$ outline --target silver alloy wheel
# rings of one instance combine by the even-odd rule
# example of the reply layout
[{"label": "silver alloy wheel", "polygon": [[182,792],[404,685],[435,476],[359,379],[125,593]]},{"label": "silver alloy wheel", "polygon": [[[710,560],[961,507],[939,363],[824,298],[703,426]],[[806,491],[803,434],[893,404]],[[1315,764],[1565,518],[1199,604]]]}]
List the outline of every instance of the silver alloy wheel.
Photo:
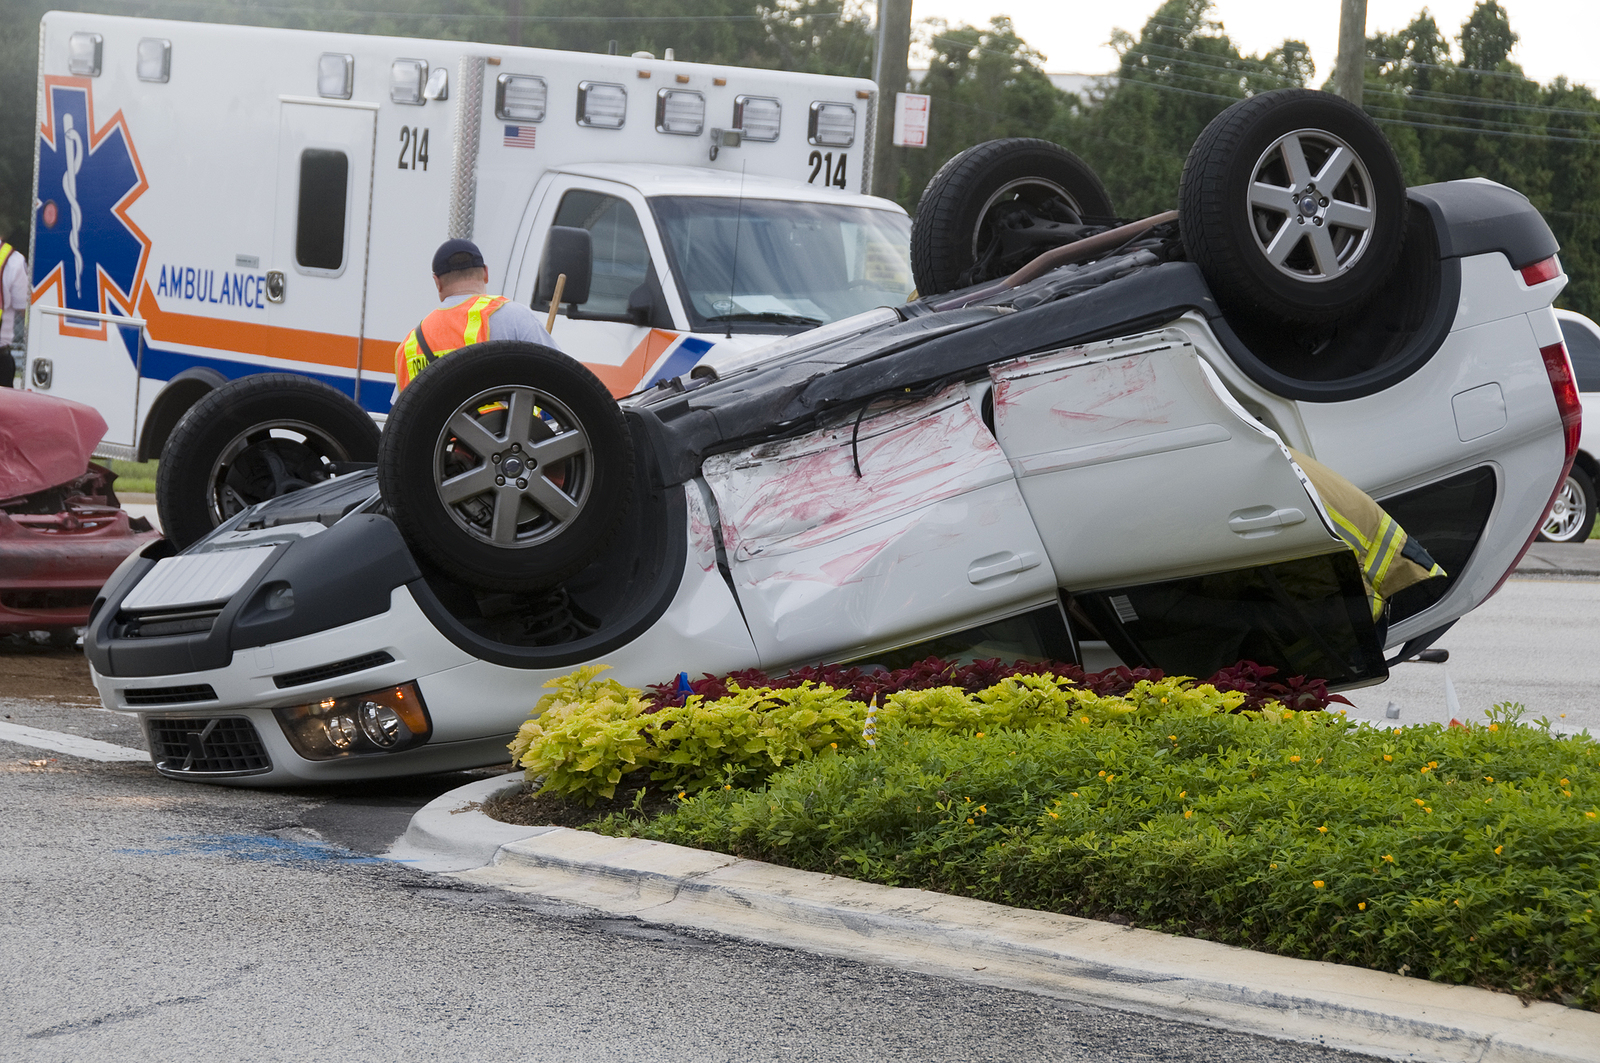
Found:
[{"label": "silver alloy wheel", "polygon": [[1052,199],[1059,201],[1067,207],[1074,217],[1082,221],[1083,212],[1076,199],[1059,184],[1044,178],[1028,177],[1008,182],[995,191],[985,202],[977,215],[978,221],[972,235],[972,254],[974,259],[981,257],[980,238],[987,234],[993,240],[992,210],[1005,201],[1022,199],[1031,204],[1043,203]]},{"label": "silver alloy wheel", "polygon": [[[275,419],[257,423],[233,438],[221,451],[213,463],[206,483],[210,486],[207,502],[214,524],[219,524],[264,499],[319,482],[332,476],[328,461],[351,461],[348,449],[336,438],[317,426],[295,419]],[[242,491],[237,477],[241,464],[259,461],[272,479],[273,491],[260,497],[247,496]],[[304,474],[309,472],[322,473],[310,479]]]},{"label": "silver alloy wheel", "polygon": [[548,393],[532,387],[516,385],[488,389],[460,404],[447,420],[434,447],[434,483],[441,501],[455,522],[475,539],[501,547],[526,548],[548,541],[573,522],[587,502],[594,480],[594,458],[587,432],[568,408]]},{"label": "silver alloy wheel", "polygon": [[1260,252],[1276,270],[1297,280],[1317,283],[1336,279],[1352,268],[1371,244],[1375,217],[1373,181],[1362,159],[1344,140],[1324,130],[1298,129],[1277,138],[1261,155],[1253,170],[1248,199],[1249,221]]},{"label": "silver alloy wheel", "polygon": [[1576,538],[1584,531],[1579,526],[1587,509],[1582,487],[1570,473],[1566,478],[1557,494],[1549,516],[1541,531],[1547,541],[1566,542]]}]

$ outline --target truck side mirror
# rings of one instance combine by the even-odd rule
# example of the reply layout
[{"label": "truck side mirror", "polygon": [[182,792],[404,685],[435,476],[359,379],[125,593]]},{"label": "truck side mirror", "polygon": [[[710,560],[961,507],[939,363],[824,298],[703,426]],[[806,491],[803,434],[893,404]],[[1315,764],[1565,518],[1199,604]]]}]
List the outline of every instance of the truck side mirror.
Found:
[{"label": "truck side mirror", "polygon": [[546,306],[554,295],[558,276],[566,273],[566,281],[562,294],[562,303],[581,304],[589,300],[592,266],[592,242],[589,230],[579,227],[552,226],[549,231],[533,300],[535,306]]}]

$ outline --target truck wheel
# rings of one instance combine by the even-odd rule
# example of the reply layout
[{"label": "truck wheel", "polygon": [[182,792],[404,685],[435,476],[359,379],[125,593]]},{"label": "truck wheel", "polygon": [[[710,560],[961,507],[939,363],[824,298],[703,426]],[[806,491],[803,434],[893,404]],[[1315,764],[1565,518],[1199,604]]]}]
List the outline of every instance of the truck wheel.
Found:
[{"label": "truck wheel", "polygon": [[385,426],[378,461],[379,482],[387,512],[421,557],[468,585],[488,590],[535,591],[555,586],[596,558],[626,517],[635,487],[632,439],[620,408],[602,383],[579,362],[554,349],[507,340],[474,345],[433,364],[401,393]]},{"label": "truck wheel", "polygon": [[164,445],[157,476],[157,506],[163,534],[182,549],[249,506],[332,477],[334,462],[370,462],[376,460],[380,432],[369,415],[344,394],[319,381],[288,374],[268,373],[246,376],[211,391],[184,414]]},{"label": "truck wheel", "polygon": [[1558,543],[1581,542],[1586,541],[1595,522],[1597,505],[1595,485],[1586,471],[1574,464],[1556,497],[1552,509],[1538,536],[1541,541]]},{"label": "truck wheel", "polygon": [[1405,231],[1406,189],[1395,154],[1378,127],[1363,111],[1338,96],[1302,88],[1266,92],[1230,106],[1206,127],[1187,155],[1180,183],[1180,225],[1185,249],[1225,308],[1287,322],[1327,324],[1360,307],[1387,280],[1399,257]]},{"label": "truck wheel", "polygon": [[920,198],[912,228],[911,257],[919,296],[939,294],[1008,274],[1038,254],[1073,238],[1071,232],[1060,232],[1060,240],[1040,242],[1005,238],[1008,231],[1108,223],[1114,214],[1110,197],[1095,172],[1075,154],[1049,141],[1027,138],[1007,138],[981,143],[949,159],[930,181]]}]

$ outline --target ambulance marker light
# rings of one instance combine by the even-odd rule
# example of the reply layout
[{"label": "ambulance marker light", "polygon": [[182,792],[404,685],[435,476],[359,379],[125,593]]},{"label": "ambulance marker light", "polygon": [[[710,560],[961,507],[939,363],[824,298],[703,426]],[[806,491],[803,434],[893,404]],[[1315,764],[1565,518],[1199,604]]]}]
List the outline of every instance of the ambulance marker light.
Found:
[{"label": "ambulance marker light", "polygon": [[579,86],[577,116],[578,124],[595,128],[618,129],[623,127],[626,110],[626,89],[621,84],[580,81]]},{"label": "ambulance marker light", "polygon": [[720,87],[724,86],[728,83],[725,78],[717,77],[713,79],[713,85]]},{"label": "ambulance marker light", "polygon": [[510,74],[501,74],[497,77],[496,98],[496,115],[501,119],[536,123],[545,120],[548,94],[547,85],[543,78]]},{"label": "ambulance marker light", "polygon": [[855,133],[855,108],[852,104],[816,101],[811,104],[808,137],[810,143],[814,145],[837,147],[849,147],[853,144]]},{"label": "ambulance marker light", "polygon": [[740,95],[735,97],[733,125],[742,132],[745,139],[762,142],[772,142],[778,140],[781,124],[781,102],[775,98]]},{"label": "ambulance marker light", "polygon": [[103,39],[100,34],[79,32],[71,35],[68,42],[68,64],[70,73],[80,76],[96,77],[100,75]]},{"label": "ambulance marker light", "polygon": [[658,92],[656,115],[656,128],[658,132],[677,135],[698,136],[703,130],[706,107],[703,94],[689,90],[663,89]]},{"label": "ambulance marker light", "polygon": [[349,54],[333,53],[324,53],[319,57],[317,79],[318,95],[323,98],[342,99],[351,99],[353,84],[353,56]]},{"label": "ambulance marker light", "polygon": [[138,42],[136,55],[137,59],[136,66],[138,79],[146,82],[165,83],[169,80],[171,44],[169,40],[156,38],[143,38]]},{"label": "ambulance marker light", "polygon": [[425,61],[413,59],[396,59],[391,67],[391,100],[396,103],[418,105],[423,104],[423,88],[427,79],[428,65]]}]

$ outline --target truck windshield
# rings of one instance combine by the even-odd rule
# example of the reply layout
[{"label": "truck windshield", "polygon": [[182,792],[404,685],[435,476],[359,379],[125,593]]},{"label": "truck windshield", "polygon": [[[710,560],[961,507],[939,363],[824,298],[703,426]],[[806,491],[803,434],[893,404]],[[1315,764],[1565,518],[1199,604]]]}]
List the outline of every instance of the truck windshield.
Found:
[{"label": "truck windshield", "polygon": [[909,219],[898,212],[845,205],[772,200],[699,197],[657,197],[650,201],[695,330],[773,333],[789,333],[846,318],[880,306],[904,304],[914,288],[909,261]]}]

